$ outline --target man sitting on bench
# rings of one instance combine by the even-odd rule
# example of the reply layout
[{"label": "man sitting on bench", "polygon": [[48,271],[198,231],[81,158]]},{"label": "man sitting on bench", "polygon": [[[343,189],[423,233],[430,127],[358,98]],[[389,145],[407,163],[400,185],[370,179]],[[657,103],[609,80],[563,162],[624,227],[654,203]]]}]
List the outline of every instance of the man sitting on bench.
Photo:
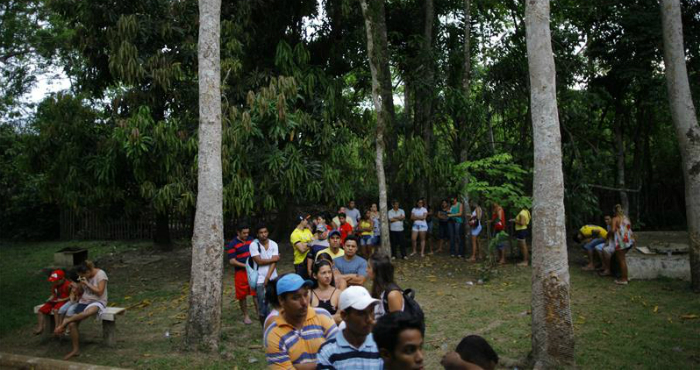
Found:
[{"label": "man sitting on bench", "polygon": [[106,309],[108,296],[107,287],[108,277],[104,271],[95,267],[92,262],[87,261],[77,267],[76,270],[79,276],[79,282],[83,288],[84,292],[75,311],[75,315],[67,318],[55,329],[55,334],[62,334],[68,326],[70,329],[70,333],[72,344],[72,351],[64,357],[64,361],[79,355],[79,337],[78,326],[81,321],[96,314],[100,315]]}]

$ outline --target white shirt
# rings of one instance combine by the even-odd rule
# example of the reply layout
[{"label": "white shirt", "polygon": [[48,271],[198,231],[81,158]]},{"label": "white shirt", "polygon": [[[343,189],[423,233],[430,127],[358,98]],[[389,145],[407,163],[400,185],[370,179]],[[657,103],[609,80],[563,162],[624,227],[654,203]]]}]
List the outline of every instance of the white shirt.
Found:
[{"label": "white shirt", "polygon": [[[397,212],[396,210],[395,212],[393,208],[388,211],[388,217],[389,219],[396,218],[402,216],[406,217],[405,216],[405,212],[401,209],[399,208]],[[390,223],[390,231],[402,231],[404,230],[403,225],[403,221],[396,221]]]},{"label": "white shirt", "polygon": [[[249,249],[251,257],[258,256],[264,260],[268,260],[275,256],[279,256],[279,252],[277,243],[270,239],[268,239],[268,247],[266,250],[260,243],[256,238],[250,245]],[[263,284],[271,265],[258,265],[258,275],[257,284]],[[270,279],[273,279],[277,277],[277,272],[276,267],[271,275]]]},{"label": "white shirt", "polygon": [[[411,212],[412,216],[418,217],[422,217],[426,215],[427,215],[428,212],[426,208],[422,207],[420,208],[413,208]],[[423,219],[424,220],[414,220],[414,225],[420,225],[427,226],[427,222]]]}]

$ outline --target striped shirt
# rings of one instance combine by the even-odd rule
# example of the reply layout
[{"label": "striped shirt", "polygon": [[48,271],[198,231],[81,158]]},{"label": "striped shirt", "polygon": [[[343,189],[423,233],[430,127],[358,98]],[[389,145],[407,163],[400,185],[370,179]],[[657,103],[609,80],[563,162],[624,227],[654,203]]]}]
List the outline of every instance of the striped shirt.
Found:
[{"label": "striped shirt", "polygon": [[342,331],[340,331],[335,338],[328,341],[321,346],[318,356],[318,370],[325,369],[341,370],[360,369],[375,369],[379,370],[383,369],[383,361],[380,356],[378,348],[371,333],[367,336],[364,342],[359,348],[355,348],[345,339]]},{"label": "striped shirt", "polygon": [[[234,257],[237,261],[245,264],[247,259],[250,257],[250,250],[249,252],[250,245],[254,238],[250,237],[244,242],[237,237],[234,237],[229,244],[225,248],[227,255],[228,260],[234,259]],[[234,265],[234,270],[245,270],[245,269]]]},{"label": "striped shirt", "polygon": [[316,363],[318,351],[323,343],[335,337],[337,328],[331,316],[326,310],[322,309],[309,307],[306,319],[303,324],[301,330],[297,330],[285,321],[283,315],[278,315],[264,333],[264,344],[266,348],[266,358],[270,369],[293,369],[294,365],[309,363]]}]

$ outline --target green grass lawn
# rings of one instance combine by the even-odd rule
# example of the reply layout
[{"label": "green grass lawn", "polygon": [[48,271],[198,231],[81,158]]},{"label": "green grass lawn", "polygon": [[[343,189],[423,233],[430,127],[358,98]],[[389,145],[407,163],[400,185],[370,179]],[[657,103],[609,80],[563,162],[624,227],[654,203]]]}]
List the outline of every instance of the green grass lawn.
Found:
[{"label": "green grass lawn", "polygon": [[[148,243],[81,242],[76,244],[89,248],[91,256],[108,272],[110,303],[129,308],[126,316],[118,318],[117,349],[102,348],[101,330],[96,322],[90,320],[81,326],[82,356],[75,361],[124,367],[162,369],[177,368],[265,369],[260,326],[243,326],[238,306],[233,300],[232,270],[226,267],[225,294],[221,345],[216,354],[195,354],[181,351],[187,307],[190,250],[181,244],[174,252],[163,253],[152,250]],[[581,369],[681,369],[700,368],[700,319],[682,319],[684,315],[700,315],[700,296],[690,293],[688,283],[674,280],[633,281],[627,286],[615,286],[612,281],[581,271],[577,265],[571,265],[572,309],[576,339],[576,362]],[[505,368],[522,367],[530,349],[530,269],[509,265],[499,268],[497,274],[484,285],[468,285],[466,281],[476,281],[478,266],[442,255],[397,262],[397,276],[400,286],[417,290],[417,299],[425,311],[427,322],[426,344],[427,369],[437,369],[445,348],[453,349],[463,336],[474,333],[484,336],[500,355]],[[0,245],[0,293],[4,299],[0,338],[0,351],[54,358],[60,358],[71,349],[67,340],[42,343],[30,333],[35,318],[31,313],[31,307],[47,297],[49,286],[40,270],[51,265],[53,251],[77,243],[27,243]],[[285,258],[281,264],[283,272],[291,270],[289,245],[281,245]]]}]

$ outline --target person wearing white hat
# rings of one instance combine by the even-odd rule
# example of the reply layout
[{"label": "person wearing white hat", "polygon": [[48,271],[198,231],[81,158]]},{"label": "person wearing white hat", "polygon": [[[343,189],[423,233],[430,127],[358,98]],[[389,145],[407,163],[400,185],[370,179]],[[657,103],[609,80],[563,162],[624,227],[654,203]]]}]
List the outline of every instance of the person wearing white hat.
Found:
[{"label": "person wearing white hat", "polygon": [[339,301],[339,308],[341,312],[341,317],[347,326],[333,338],[329,340],[320,347],[318,355],[318,369],[375,369],[379,370],[383,368],[383,362],[380,356],[379,351],[372,335],[372,329],[374,325],[374,307],[381,301],[373,298],[365,288],[360,286],[351,286],[341,293]]}]

